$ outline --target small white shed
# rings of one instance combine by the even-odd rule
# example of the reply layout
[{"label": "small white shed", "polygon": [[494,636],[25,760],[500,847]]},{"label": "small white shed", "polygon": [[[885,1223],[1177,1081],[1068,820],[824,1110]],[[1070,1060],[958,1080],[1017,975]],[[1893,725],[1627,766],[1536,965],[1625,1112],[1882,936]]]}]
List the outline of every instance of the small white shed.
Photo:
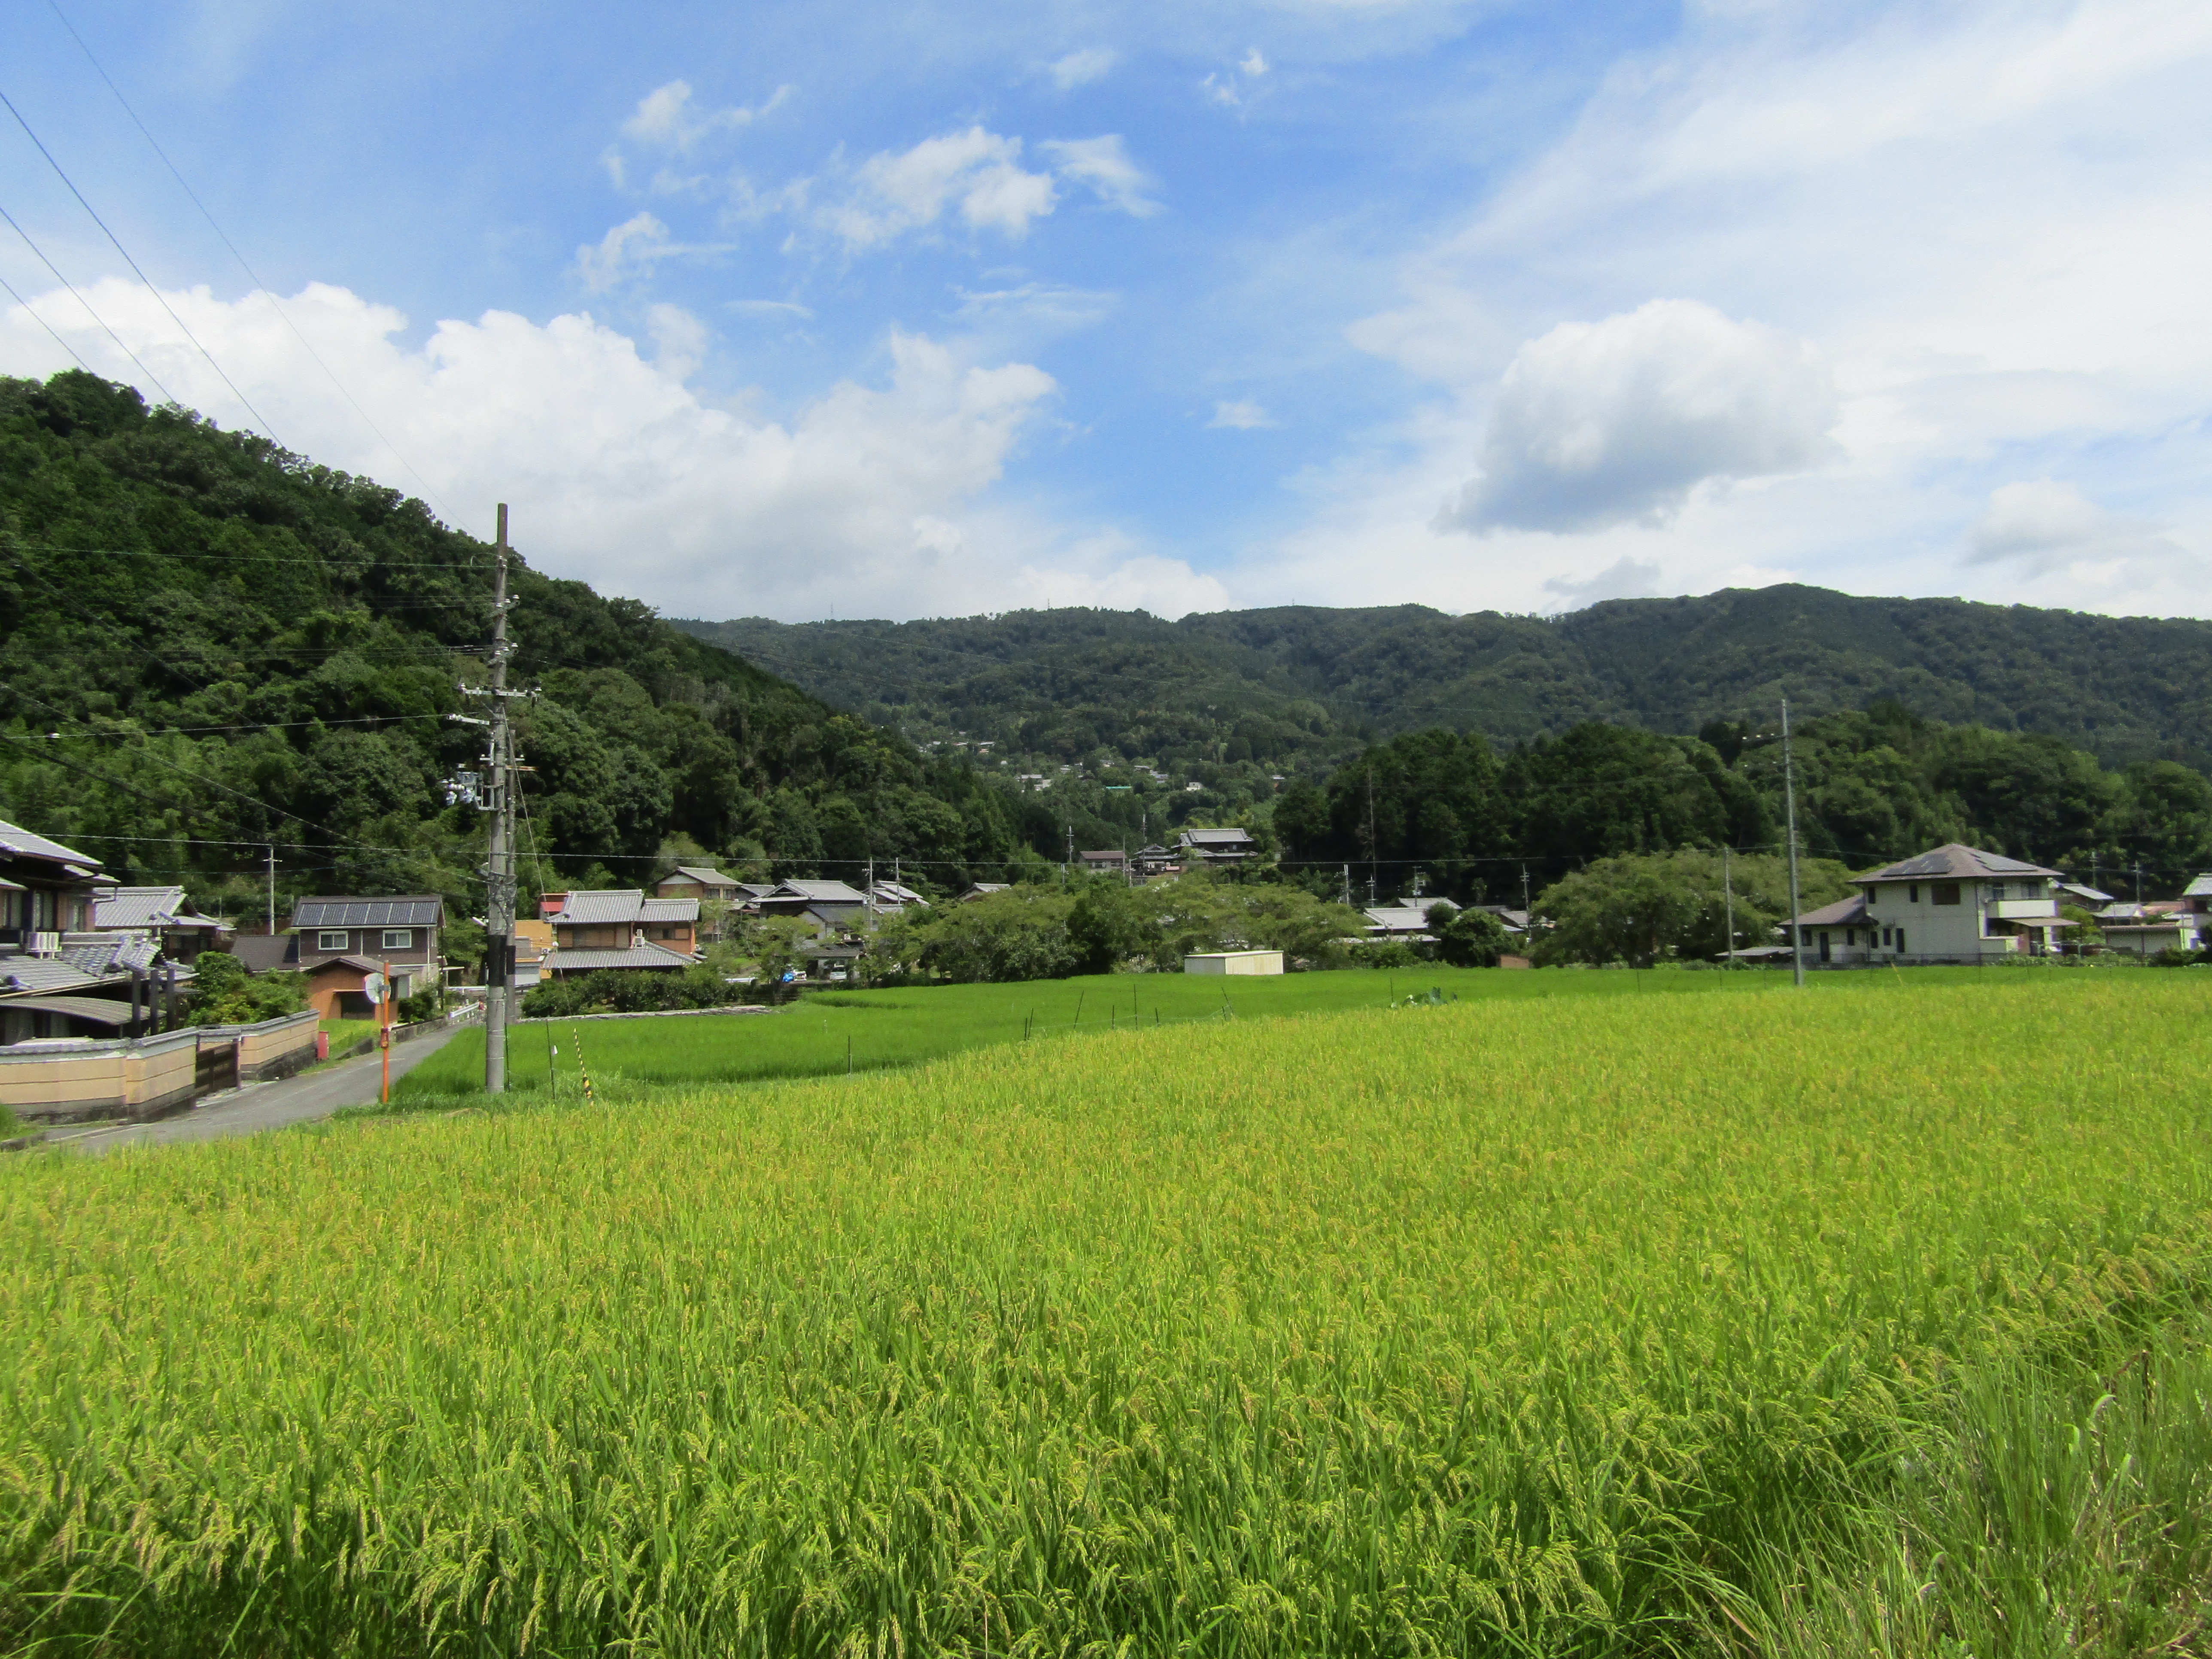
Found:
[{"label": "small white shed", "polygon": [[1254,950],[1187,955],[1184,958],[1185,974],[1207,975],[1279,975],[1285,973],[1284,952],[1278,951]]}]

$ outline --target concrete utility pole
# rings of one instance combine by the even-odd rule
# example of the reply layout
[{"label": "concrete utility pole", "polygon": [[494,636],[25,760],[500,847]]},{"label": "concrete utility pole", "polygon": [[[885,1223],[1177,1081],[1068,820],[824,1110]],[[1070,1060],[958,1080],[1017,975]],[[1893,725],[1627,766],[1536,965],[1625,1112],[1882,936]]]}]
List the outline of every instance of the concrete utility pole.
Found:
[{"label": "concrete utility pole", "polygon": [[506,1079],[506,1032],[508,1021],[516,889],[514,860],[513,806],[507,684],[507,662],[511,649],[507,638],[507,507],[498,503],[491,669],[491,732],[488,761],[491,811],[487,861],[486,1089],[489,1093],[504,1092]]},{"label": "concrete utility pole", "polygon": [[1792,943],[1794,984],[1801,988],[1805,983],[1802,933],[1796,918],[1802,914],[1799,890],[1798,840],[1795,811],[1793,766],[1787,702],[1785,698],[1781,704],[1788,845],[1788,861],[1791,912],[1790,928]]},{"label": "concrete utility pole", "polygon": [[1733,918],[1732,874],[1730,849],[1723,846],[1723,881],[1727,931],[1727,957],[1730,967],[1735,966],[1736,951]]},{"label": "concrete utility pole", "polygon": [[275,878],[276,860],[274,846],[270,844],[266,850],[267,871],[267,930],[269,936],[274,937]]}]

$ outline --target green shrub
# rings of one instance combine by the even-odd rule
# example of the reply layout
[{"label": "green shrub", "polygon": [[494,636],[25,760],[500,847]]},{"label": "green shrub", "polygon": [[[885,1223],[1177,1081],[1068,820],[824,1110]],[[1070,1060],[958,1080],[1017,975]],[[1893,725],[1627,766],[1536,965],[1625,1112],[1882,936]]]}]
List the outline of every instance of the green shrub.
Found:
[{"label": "green shrub", "polygon": [[272,973],[253,977],[234,955],[210,951],[197,958],[189,1023],[203,1026],[251,1024],[302,1011],[307,1006],[305,975],[295,973]]}]

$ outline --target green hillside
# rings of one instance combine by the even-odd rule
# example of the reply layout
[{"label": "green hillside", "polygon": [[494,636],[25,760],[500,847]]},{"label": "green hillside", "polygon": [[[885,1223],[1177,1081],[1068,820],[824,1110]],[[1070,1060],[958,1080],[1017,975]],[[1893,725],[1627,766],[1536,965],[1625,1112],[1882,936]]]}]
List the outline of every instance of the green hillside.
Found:
[{"label": "green hillside", "polygon": [[[472,708],[459,686],[485,682],[492,584],[488,546],[440,524],[423,504],[173,410],[149,410],[131,389],[71,372],[45,383],[0,379],[0,815],[75,843],[140,879],[186,880],[204,901],[258,913],[264,843],[276,846],[282,891],[434,890],[477,909],[483,833],[472,808],[447,805],[443,779],[478,764],[482,733],[445,717]],[[754,858],[774,848],[782,875],[828,868],[852,874],[872,854],[933,861],[913,871],[955,886],[1020,856],[1016,811],[963,767],[925,762],[909,745],[656,618],[647,607],[540,574],[515,561],[513,682],[543,692],[519,713],[527,779],[526,880],[641,883],[670,848]]]},{"label": "green hillside", "polygon": [[968,733],[1018,753],[1071,758],[1099,744],[1162,761],[1325,764],[1356,750],[1363,738],[1443,726],[1510,744],[1597,720],[1688,733],[1715,720],[1768,720],[1784,695],[1807,717],[1893,701],[1925,719],[2056,737],[2112,764],[2157,757],[2212,764],[2212,622],[2124,618],[1938,599],[1865,599],[1788,584],[1684,599],[1610,601],[1555,618],[1479,612],[1455,618],[1419,605],[1348,611],[1297,606],[1192,616],[1172,623],[1140,613],[1070,611],[946,620],[782,624],[758,618],[675,625],[769,665],[816,695],[928,740]]}]

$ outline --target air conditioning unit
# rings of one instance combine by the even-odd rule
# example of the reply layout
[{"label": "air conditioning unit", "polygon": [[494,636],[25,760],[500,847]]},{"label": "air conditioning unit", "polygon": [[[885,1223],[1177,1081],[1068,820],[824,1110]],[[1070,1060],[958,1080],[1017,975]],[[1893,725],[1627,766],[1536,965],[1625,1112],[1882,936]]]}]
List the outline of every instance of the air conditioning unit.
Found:
[{"label": "air conditioning unit", "polygon": [[62,948],[62,934],[58,932],[33,932],[30,936],[30,949],[33,955],[42,957],[58,957]]}]

